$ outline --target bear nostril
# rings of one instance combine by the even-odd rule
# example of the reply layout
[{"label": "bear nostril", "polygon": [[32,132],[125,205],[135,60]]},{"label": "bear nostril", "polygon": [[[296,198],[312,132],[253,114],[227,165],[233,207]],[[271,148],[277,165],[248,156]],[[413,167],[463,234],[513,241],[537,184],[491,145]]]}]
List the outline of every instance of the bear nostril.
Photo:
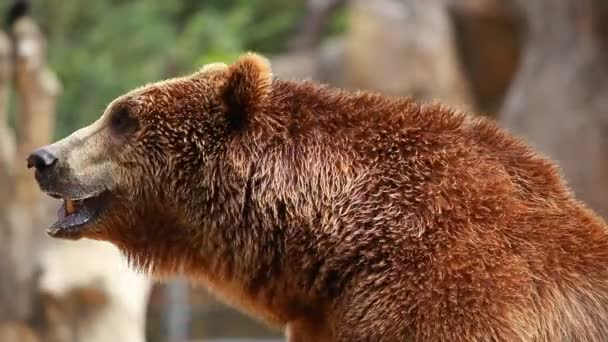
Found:
[{"label": "bear nostril", "polygon": [[36,150],[28,156],[27,161],[27,167],[30,168],[34,167],[39,170],[49,167],[53,165],[58,161],[57,157],[47,150],[42,148]]}]

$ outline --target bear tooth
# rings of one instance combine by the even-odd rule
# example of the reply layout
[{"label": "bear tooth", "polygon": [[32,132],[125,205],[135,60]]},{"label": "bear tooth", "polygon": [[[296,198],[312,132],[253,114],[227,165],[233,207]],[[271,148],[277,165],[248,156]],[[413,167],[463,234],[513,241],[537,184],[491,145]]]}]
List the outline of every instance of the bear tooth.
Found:
[{"label": "bear tooth", "polygon": [[65,210],[67,215],[69,215],[75,212],[75,207],[74,202],[72,199],[66,198],[64,199],[65,205]]}]

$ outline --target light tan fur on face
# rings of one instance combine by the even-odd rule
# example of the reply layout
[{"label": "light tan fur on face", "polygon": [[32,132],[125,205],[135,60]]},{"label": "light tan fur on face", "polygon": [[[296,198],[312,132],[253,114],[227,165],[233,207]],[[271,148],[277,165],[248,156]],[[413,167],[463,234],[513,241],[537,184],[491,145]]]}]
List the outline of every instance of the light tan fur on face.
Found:
[{"label": "light tan fur on face", "polygon": [[[113,185],[115,170],[115,166],[108,153],[108,139],[106,130],[107,114],[105,114],[90,125],[80,129],[67,137],[47,147],[49,151],[58,157],[60,163],[59,167],[67,173],[64,177],[69,179],[62,179],[67,183],[65,191],[71,194],[72,198],[77,199],[80,197],[88,197],[106,189],[111,189]],[[73,190],[67,189],[71,187]]]}]

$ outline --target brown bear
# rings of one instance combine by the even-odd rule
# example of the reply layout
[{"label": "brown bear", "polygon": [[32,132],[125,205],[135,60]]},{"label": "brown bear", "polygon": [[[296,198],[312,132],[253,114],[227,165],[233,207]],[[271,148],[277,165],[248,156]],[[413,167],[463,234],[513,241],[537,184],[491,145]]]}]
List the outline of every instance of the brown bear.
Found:
[{"label": "brown bear", "polygon": [[409,99],[393,98],[366,92],[348,92],[309,82],[294,82],[275,79],[265,58],[247,53],[231,65],[211,64],[190,76],[147,85],[114,100],[98,121],[58,142],[34,151],[28,158],[43,192],[65,200],[57,222],[48,230],[51,236],[70,239],[87,238],[108,241],[119,247],[134,266],[161,277],[182,273],[208,287],[226,302],[274,326],[286,328],[289,341],[603,341],[608,339],[608,237],[605,222],[573,197],[555,165],[485,119],[468,116],[434,104],[419,105]]}]

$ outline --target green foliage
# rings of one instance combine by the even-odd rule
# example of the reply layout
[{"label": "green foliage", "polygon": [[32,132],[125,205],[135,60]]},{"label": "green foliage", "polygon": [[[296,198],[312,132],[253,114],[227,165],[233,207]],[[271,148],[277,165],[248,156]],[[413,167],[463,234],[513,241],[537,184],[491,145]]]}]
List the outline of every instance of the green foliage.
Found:
[{"label": "green foliage", "polygon": [[53,7],[54,0],[46,3],[50,6],[36,17],[46,17],[47,21],[41,20],[49,30],[50,64],[61,79],[64,90],[59,103],[57,130],[57,136],[63,136],[75,129],[93,121],[103,111],[104,107],[111,99],[135,86],[165,76],[167,68],[167,59],[170,50],[167,46],[174,38],[175,34],[167,13],[171,13],[171,8],[167,6],[159,6],[147,1],[126,2],[121,5],[113,5],[108,1],[72,1],[60,1],[61,6]]},{"label": "green foliage", "polygon": [[342,33],[347,30],[348,24],[348,12],[346,8],[338,9],[331,19],[328,24],[329,24],[325,31],[326,35],[332,36],[337,35]]},{"label": "green foliage", "polygon": [[174,1],[139,0],[33,0],[34,16],[43,28],[49,40],[49,57],[51,66],[61,79],[64,90],[59,103],[56,136],[60,137],[96,119],[112,99],[137,86],[171,76],[193,72],[204,64],[217,61],[230,62],[243,51],[250,50],[271,54],[283,50],[288,38],[303,13],[303,0],[196,0]]}]

